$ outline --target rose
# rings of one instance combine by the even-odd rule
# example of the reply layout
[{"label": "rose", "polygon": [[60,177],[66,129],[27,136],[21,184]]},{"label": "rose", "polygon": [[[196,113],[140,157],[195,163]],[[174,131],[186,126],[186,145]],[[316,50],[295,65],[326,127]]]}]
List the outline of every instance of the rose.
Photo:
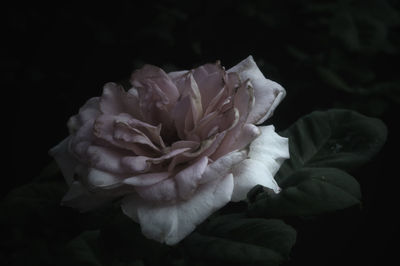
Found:
[{"label": "rose", "polygon": [[67,125],[71,135],[50,151],[57,162],[70,188],[61,203],[85,211],[96,208],[108,202],[118,199],[125,214],[140,224],[144,235],[152,239],[169,244],[177,243],[190,233],[211,214],[231,201],[244,200],[248,191],[258,183],[279,193],[279,188],[273,177],[284,160],[289,157],[287,139],[276,134],[273,126],[256,126],[271,116],[275,108],[284,97],[285,91],[280,85],[264,77],[251,56],[227,71],[218,63],[204,65],[192,70],[166,73],[158,67],[147,65],[133,73],[131,79],[132,88],[127,92],[115,83],[105,84],[102,96],[89,99],[75,116],[71,117]]}]

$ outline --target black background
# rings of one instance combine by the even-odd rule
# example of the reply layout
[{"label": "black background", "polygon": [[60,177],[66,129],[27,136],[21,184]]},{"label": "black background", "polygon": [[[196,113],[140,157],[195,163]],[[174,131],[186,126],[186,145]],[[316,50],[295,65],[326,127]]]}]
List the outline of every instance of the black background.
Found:
[{"label": "black background", "polygon": [[[382,119],[388,127],[388,141],[379,155],[367,165],[353,174],[360,182],[363,194],[363,206],[297,222],[298,239],[288,265],[384,265],[396,258],[398,247],[398,162],[398,124],[399,88],[373,90],[374,86],[386,82],[398,82],[399,42],[399,3],[394,1],[249,1],[165,1],[161,3],[124,1],[105,4],[98,2],[92,5],[46,4],[15,5],[6,9],[8,47],[3,52],[2,66],[6,84],[2,91],[12,92],[12,96],[4,96],[3,105],[10,104],[4,117],[12,117],[11,136],[12,156],[11,176],[4,177],[1,188],[3,196],[13,188],[29,182],[52,160],[46,153],[49,149],[67,136],[66,120],[89,98],[101,94],[103,84],[110,81],[121,81],[129,77],[131,71],[146,63],[155,64],[167,70],[188,69],[204,63],[220,60],[227,69],[251,54],[267,77],[282,84],[287,89],[287,96],[269,122],[274,124],[279,132],[302,116],[316,110],[323,110],[336,107],[352,109]],[[333,69],[355,91],[347,91],[318,72],[318,67]],[[350,24],[348,15],[339,16],[340,12],[351,13],[360,45],[354,44],[354,36],[346,38]],[[368,20],[357,20],[358,16],[380,22],[381,28],[377,31]],[[4,131],[10,133],[8,121]]]}]

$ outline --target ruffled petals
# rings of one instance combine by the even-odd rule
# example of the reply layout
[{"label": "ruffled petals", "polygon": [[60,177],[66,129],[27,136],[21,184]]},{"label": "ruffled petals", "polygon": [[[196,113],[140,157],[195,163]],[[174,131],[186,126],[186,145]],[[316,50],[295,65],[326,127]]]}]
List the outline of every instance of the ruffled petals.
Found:
[{"label": "ruffled petals", "polygon": [[128,216],[140,223],[143,234],[149,238],[169,245],[173,245],[177,243],[193,231],[197,225],[204,221],[208,216],[228,203],[231,199],[233,188],[233,176],[230,174],[222,178],[200,186],[194,195],[189,199],[185,201],[176,202],[172,204],[164,203],[156,204],[142,199],[134,195],[129,195],[124,198],[121,206],[124,213]]},{"label": "ruffled petals", "polygon": [[239,76],[242,81],[250,80],[254,88],[255,102],[254,107],[248,117],[247,123],[251,123],[260,124],[270,117],[277,106],[282,100],[286,94],[284,88],[280,85],[272,80],[266,79],[254,61],[252,56],[250,56],[238,64],[227,71],[229,73],[234,72],[238,73]]}]

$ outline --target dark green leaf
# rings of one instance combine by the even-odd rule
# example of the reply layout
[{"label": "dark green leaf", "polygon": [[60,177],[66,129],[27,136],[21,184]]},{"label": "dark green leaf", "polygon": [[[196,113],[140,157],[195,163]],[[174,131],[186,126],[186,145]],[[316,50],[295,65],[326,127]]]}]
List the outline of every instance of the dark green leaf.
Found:
[{"label": "dark green leaf", "polygon": [[22,224],[29,223],[31,219],[35,219],[49,215],[49,209],[59,208],[60,204],[60,201],[65,193],[67,188],[66,183],[55,180],[54,181],[41,183],[40,182],[28,184],[24,186],[15,189],[8,194],[0,206],[3,214],[2,218],[0,222],[7,222]]},{"label": "dark green leaf", "polygon": [[359,184],[354,178],[345,172],[335,168],[304,168],[293,173],[281,181],[282,191],[277,194],[270,190],[264,191],[253,196],[254,191],[249,193],[249,213],[251,216],[264,217],[300,216],[316,215],[324,212],[337,210],[346,208],[360,203],[361,195]]},{"label": "dark green leaf", "polygon": [[171,251],[171,247],[149,239],[143,236],[139,225],[120,211],[119,213],[112,218],[110,222],[101,227],[100,242],[106,252],[104,253],[105,259],[107,265],[125,265],[134,261],[144,260],[147,265],[167,265],[165,258]]},{"label": "dark green leaf", "polygon": [[345,110],[336,109],[323,112],[317,111],[300,119],[285,131],[280,134],[289,138],[290,159],[285,161],[276,177],[278,183],[283,178],[304,167],[336,167],[341,169],[350,171],[362,165],[372,158],[381,148],[386,140],[387,130],[383,122],[378,119],[367,117],[356,112]]},{"label": "dark green leaf", "polygon": [[214,218],[197,232],[189,236],[183,243],[186,251],[192,259],[197,260],[218,262],[220,266],[222,263],[233,264],[243,264],[248,265],[258,263],[263,263],[263,265],[276,265],[288,258],[290,250],[295,242],[296,236],[295,230],[281,221],[273,219],[269,220],[263,219],[246,218],[233,215],[227,215]]},{"label": "dark green leaf", "polygon": [[62,259],[58,263],[58,265],[77,265],[96,266],[100,266],[102,265],[100,261],[98,251],[96,253],[95,249],[99,235],[99,231],[86,231],[77,237],[72,240],[66,245],[63,256],[59,257]]}]

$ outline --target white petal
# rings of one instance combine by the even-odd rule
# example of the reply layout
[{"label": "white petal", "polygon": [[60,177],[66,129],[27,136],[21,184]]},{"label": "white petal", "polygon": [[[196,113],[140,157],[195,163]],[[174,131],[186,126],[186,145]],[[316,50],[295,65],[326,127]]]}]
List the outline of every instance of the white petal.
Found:
[{"label": "white petal", "polygon": [[131,177],[127,178],[123,180],[123,183],[126,184],[133,186],[147,186],[155,184],[164,180],[169,177],[170,173],[168,172],[156,172],[158,173],[153,173],[141,174]]},{"label": "white petal", "polygon": [[135,186],[135,191],[139,194],[141,198],[147,201],[155,202],[159,203],[172,202],[176,202],[178,198],[178,191],[177,186],[175,180],[171,178],[168,178],[152,185],[146,186]]},{"label": "white petal", "polygon": [[244,151],[234,151],[224,156],[219,158],[215,161],[207,166],[206,170],[203,174],[200,182],[202,183],[206,183],[223,177],[230,173],[231,173],[232,169],[233,166],[238,163],[245,159],[247,157],[247,153]]},{"label": "white petal", "polygon": [[75,170],[79,163],[77,159],[69,152],[69,145],[71,137],[68,137],[54,147],[49,151],[49,154],[54,157],[68,185],[71,185],[75,171]]},{"label": "white petal", "polygon": [[222,179],[216,180],[200,186],[196,193],[188,200],[169,205],[165,204],[154,204],[145,201],[134,195],[131,195],[124,198],[121,206],[124,213],[134,220],[139,222],[141,226],[143,234],[147,237],[170,245],[176,244],[188,235],[195,229],[197,225],[204,221],[208,216],[228,203],[231,198],[233,187],[233,178],[231,173]]},{"label": "white petal", "polygon": [[289,151],[288,139],[280,136],[274,131],[274,126],[270,125],[271,126],[259,126],[260,132],[261,130],[261,135],[252,142],[250,146],[249,158],[259,161],[265,164],[271,174],[274,176],[279,169],[285,159],[290,158]]},{"label": "white petal", "polygon": [[247,194],[254,186],[259,185],[272,189],[277,193],[281,190],[266,166],[261,162],[254,160],[250,159],[246,159],[234,167],[233,171],[234,179],[234,188],[232,196],[232,202],[240,201],[246,199]]},{"label": "white petal", "polygon": [[227,71],[228,73],[232,72],[236,72],[239,76],[242,82],[243,82],[249,79],[254,88],[255,104],[252,110],[249,115],[247,122],[252,123],[261,124],[272,115],[274,110],[284,97],[286,93],[283,87],[279,84],[271,80],[266,79],[256,64],[251,56],[242,61],[238,64]]},{"label": "white petal", "polygon": [[104,195],[100,196],[90,192],[86,190],[86,189],[79,181],[74,181],[70,186],[69,190],[63,198],[61,204],[67,206],[72,207],[81,211],[81,212],[85,212],[100,207],[113,199],[113,197],[105,196]]},{"label": "white petal", "polygon": [[89,173],[87,177],[88,184],[91,189],[108,189],[115,188],[121,186],[121,178],[118,177],[110,173],[106,172],[94,168],[90,169],[89,168]]}]

